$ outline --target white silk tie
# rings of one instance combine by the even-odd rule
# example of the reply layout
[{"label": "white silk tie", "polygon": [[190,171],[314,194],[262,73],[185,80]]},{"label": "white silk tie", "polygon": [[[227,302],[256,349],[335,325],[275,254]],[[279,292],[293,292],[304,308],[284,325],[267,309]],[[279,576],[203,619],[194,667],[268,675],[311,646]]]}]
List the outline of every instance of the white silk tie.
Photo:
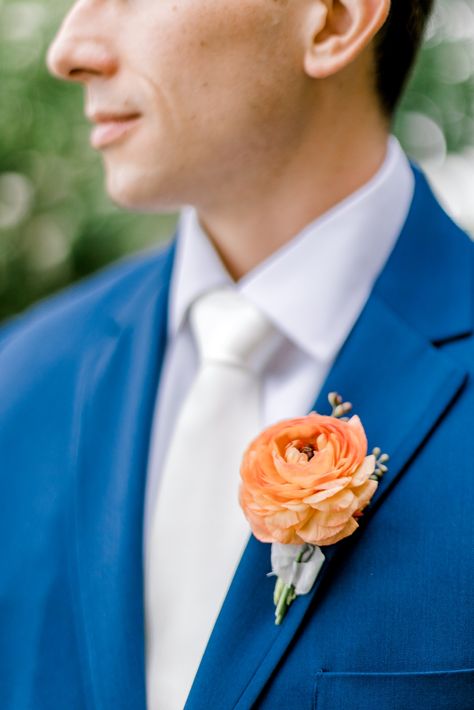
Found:
[{"label": "white silk tie", "polygon": [[259,311],[238,292],[223,289],[205,294],[191,307],[190,320],[201,361],[200,368],[182,407],[169,448],[162,475],[162,481],[152,519],[145,574],[145,601],[147,644],[147,686],[148,710],[182,710],[216,619],[250,532],[248,525],[238,503],[239,469],[243,451],[261,428],[260,373],[280,342],[278,333]]}]

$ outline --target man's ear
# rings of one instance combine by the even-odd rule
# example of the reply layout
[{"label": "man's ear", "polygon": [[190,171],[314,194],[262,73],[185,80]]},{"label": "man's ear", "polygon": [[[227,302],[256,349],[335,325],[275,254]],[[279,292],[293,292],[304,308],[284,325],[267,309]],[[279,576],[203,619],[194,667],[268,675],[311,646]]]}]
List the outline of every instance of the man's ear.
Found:
[{"label": "man's ear", "polygon": [[322,79],[335,74],[353,61],[370,43],[379,30],[384,24],[390,12],[391,0],[314,0],[308,10],[306,18],[307,36],[304,66],[306,72],[311,78]]}]

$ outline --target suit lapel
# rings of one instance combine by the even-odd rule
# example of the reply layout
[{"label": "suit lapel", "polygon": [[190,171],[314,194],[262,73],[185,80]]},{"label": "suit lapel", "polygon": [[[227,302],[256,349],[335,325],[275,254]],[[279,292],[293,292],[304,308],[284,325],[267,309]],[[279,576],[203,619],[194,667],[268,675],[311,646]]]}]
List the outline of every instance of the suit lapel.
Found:
[{"label": "suit lapel", "polygon": [[[281,627],[274,626],[272,596],[273,580],[265,577],[270,568],[270,547],[251,538],[245,551],[211,637],[186,705],[186,710],[197,710],[204,707],[235,708],[243,710],[252,706],[294,637],[311,604],[317,602],[318,590],[330,567],[335,564],[342,549],[363,540],[366,523],[396,482],[462,387],[466,377],[465,372],[431,344],[472,331],[472,317],[468,295],[471,276],[466,244],[438,207],[421,175],[416,174],[417,187],[410,215],[397,245],[377,283],[362,314],[340,353],[313,408],[322,413],[328,413],[327,394],[335,390],[352,402],[366,429],[370,447],[378,446],[391,455],[390,467],[361,522],[361,528],[350,539],[325,549],[326,561],[311,593],[297,599],[290,609]],[[451,296],[442,300],[436,291],[440,282]],[[433,220],[428,239],[425,231],[429,220]],[[432,304],[439,305],[438,313],[432,314]]]},{"label": "suit lapel", "polygon": [[146,706],[145,679],[142,547],[142,529],[146,466],[151,422],[159,375],[165,347],[168,291],[173,253],[173,247],[158,258],[154,256],[146,270],[141,269],[138,276],[139,284],[123,285],[119,294],[120,303],[112,308],[113,315],[100,323],[100,332],[91,332],[91,342],[83,362],[77,393],[75,443],[74,457],[78,459],[75,497],[75,570],[77,574],[77,603],[80,629],[86,632],[82,637],[85,671],[90,680],[91,707],[144,710]]}]

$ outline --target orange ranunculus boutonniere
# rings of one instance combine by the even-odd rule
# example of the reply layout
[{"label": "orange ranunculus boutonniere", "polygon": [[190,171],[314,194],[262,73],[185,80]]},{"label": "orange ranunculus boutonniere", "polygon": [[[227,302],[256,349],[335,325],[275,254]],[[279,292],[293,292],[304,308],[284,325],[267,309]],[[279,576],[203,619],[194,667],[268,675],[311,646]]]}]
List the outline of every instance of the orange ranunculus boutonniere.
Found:
[{"label": "orange ranunculus boutonniere", "polygon": [[272,571],[278,578],[275,590],[276,623],[280,624],[289,606],[296,596],[310,591],[325,559],[319,547],[333,544],[353,534],[359,526],[357,520],[377,489],[379,479],[387,469],[388,456],[376,448],[369,456],[366,434],[358,416],[346,417],[352,406],[335,393],[328,395],[333,414],[326,416],[314,412],[302,418],[280,422],[263,431],[250,445],[244,455],[241,470],[240,504],[256,538],[263,542],[272,542]]}]

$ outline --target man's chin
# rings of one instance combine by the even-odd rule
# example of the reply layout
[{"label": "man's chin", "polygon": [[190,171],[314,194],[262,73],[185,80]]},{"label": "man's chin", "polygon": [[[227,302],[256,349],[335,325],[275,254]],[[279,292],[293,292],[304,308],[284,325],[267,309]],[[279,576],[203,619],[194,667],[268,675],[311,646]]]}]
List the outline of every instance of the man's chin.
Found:
[{"label": "man's chin", "polygon": [[165,189],[159,189],[161,188],[144,177],[140,180],[132,180],[128,179],[123,175],[118,175],[115,173],[108,173],[106,180],[106,189],[110,198],[116,205],[129,211],[144,212],[152,212],[175,211],[180,208],[181,204],[179,200],[167,193]]}]

